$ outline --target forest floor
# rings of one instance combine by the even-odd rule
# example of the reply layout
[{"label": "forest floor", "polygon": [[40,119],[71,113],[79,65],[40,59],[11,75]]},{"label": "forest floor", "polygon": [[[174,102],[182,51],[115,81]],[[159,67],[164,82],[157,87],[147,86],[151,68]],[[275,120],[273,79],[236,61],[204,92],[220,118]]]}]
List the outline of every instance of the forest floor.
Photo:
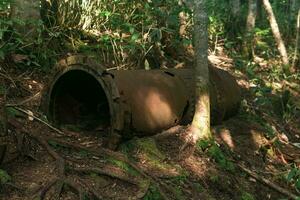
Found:
[{"label": "forest floor", "polygon": [[[271,67],[261,67],[253,68],[251,72],[233,67],[232,60],[213,57],[214,63],[226,69],[236,77],[243,91],[243,99],[239,114],[217,126],[211,128],[216,141],[204,141],[199,143],[196,152],[189,159],[182,161],[175,158],[168,152],[155,143],[154,138],[134,138],[121,144],[116,153],[102,148],[103,140],[100,133],[76,132],[63,130],[63,134],[35,119],[32,114],[43,120],[42,115],[39,111],[42,90],[46,82],[45,74],[38,71],[26,71],[7,65],[1,66],[1,75],[9,89],[6,97],[8,104],[15,104],[8,108],[9,118],[9,134],[14,135],[14,139],[10,141],[9,148],[0,172],[0,199],[6,200],[29,199],[40,199],[44,196],[48,199],[107,199],[212,199],[237,200],[290,199],[300,195],[296,185],[300,175],[299,167],[300,163],[300,107],[299,100],[300,96],[299,77],[293,76],[277,79],[270,71]],[[47,144],[42,142],[46,138]],[[56,196],[60,192],[61,198]]]}]

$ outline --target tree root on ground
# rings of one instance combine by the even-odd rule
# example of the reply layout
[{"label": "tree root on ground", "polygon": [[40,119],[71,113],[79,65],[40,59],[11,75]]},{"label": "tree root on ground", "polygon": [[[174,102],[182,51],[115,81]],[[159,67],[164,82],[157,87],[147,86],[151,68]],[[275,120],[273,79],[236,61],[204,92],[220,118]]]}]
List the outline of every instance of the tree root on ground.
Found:
[{"label": "tree root on ground", "polygon": [[[195,129],[191,126],[190,125],[186,126],[182,126],[178,125],[179,126],[172,127],[152,137],[156,140],[155,141],[162,145],[159,146],[166,146],[168,147],[167,152],[172,152],[171,158],[172,157],[179,160],[184,160],[190,157],[194,153],[196,145],[197,139],[195,133]],[[172,151],[169,150],[172,149]]]},{"label": "tree root on ground", "polygon": [[[55,160],[57,172],[58,173],[57,178],[52,180],[44,186],[36,191],[35,197],[39,197],[39,199],[43,200],[51,189],[54,188],[55,190],[53,198],[55,199],[59,199],[64,187],[67,186],[73,189],[77,194],[79,199],[84,199],[85,195],[89,195],[96,199],[105,199],[99,193],[89,186],[82,178],[78,177],[74,180],[66,175],[66,166],[69,171],[73,171],[79,173],[87,173],[92,172],[101,175],[112,177],[139,187],[137,198],[142,198],[148,191],[150,184],[153,184],[158,190],[162,198],[166,200],[170,199],[165,192],[166,191],[171,194],[174,194],[174,189],[169,186],[156,177],[149,175],[143,171],[135,164],[128,159],[124,154],[103,148],[92,148],[53,137],[48,136],[29,132],[18,120],[9,120],[8,122],[10,126],[14,127],[15,129],[20,130],[18,134],[21,133],[34,140]],[[92,155],[100,158],[104,155],[123,162],[132,168],[144,177],[147,181],[135,180],[128,177],[120,170],[117,174],[107,169],[94,167],[74,167],[74,159],[69,159],[58,153],[49,145],[49,141],[53,142],[62,147],[72,149],[78,151],[85,151]]]}]

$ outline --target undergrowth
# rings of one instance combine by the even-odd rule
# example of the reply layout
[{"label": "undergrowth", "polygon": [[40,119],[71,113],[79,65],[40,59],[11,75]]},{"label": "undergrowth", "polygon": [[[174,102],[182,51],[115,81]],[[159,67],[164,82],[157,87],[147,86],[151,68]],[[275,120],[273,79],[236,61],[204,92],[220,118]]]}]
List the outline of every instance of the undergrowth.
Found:
[{"label": "undergrowth", "polygon": [[216,162],[218,166],[225,170],[230,172],[234,172],[235,171],[235,167],[233,163],[228,159],[229,155],[226,155],[224,151],[220,148],[216,142],[217,141],[211,140],[202,140],[197,143],[197,147],[202,151],[203,151]]}]

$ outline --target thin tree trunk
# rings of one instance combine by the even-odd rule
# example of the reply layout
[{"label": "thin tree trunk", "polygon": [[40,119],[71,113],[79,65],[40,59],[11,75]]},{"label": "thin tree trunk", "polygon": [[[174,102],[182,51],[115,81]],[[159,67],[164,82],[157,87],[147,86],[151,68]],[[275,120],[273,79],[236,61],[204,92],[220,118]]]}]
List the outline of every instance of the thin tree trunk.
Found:
[{"label": "thin tree trunk", "polygon": [[211,137],[210,128],[210,102],[208,85],[209,85],[208,55],[208,38],[207,27],[208,19],[205,6],[205,0],[194,0],[194,29],[195,63],[195,81],[196,79],[195,88],[195,98],[196,96],[195,112],[191,126],[195,128],[193,131],[193,139],[195,143],[198,139],[207,138]]},{"label": "thin tree trunk", "polygon": [[[194,68],[195,66],[195,111],[193,119],[191,125],[186,127],[174,127],[167,130],[156,136],[156,141],[160,143],[161,142],[167,141],[168,147],[172,149],[179,150],[178,155],[180,159],[185,159],[191,156],[195,150],[196,144],[198,140],[207,138],[211,138],[210,125],[210,107],[209,84],[208,54],[208,34],[207,30],[208,26],[208,19],[205,6],[205,0],[184,0],[183,3],[187,6],[193,11],[194,29],[194,33],[193,37],[194,41],[195,63]],[[178,138],[179,141],[170,143],[170,137],[174,136]]]},{"label": "thin tree trunk", "polygon": [[231,0],[231,6],[232,10],[231,11],[233,16],[235,17],[239,16],[240,10],[240,0]]},{"label": "thin tree trunk", "polygon": [[300,8],[298,11],[297,22],[296,31],[297,29],[296,40],[295,50],[294,54],[292,66],[292,70],[295,71],[296,67],[297,60],[299,60],[298,56],[299,48],[299,40],[300,24]]},{"label": "thin tree trunk", "polygon": [[256,18],[257,14],[257,1],[255,0],[249,0],[248,3],[248,12],[247,19],[246,30],[248,34],[253,32],[253,31],[255,27]]},{"label": "thin tree trunk", "polygon": [[246,26],[245,39],[243,43],[244,54],[250,57],[251,58],[255,56],[254,47],[254,43],[253,38],[255,25],[257,13],[257,0],[248,0],[248,12]]},{"label": "thin tree trunk", "polygon": [[21,25],[14,25],[14,29],[15,29],[23,36],[27,39],[32,40],[34,40],[37,34],[37,29],[36,24],[32,23],[29,22],[32,22],[37,21],[41,19],[40,12],[40,1],[34,0],[14,0],[11,5],[11,18],[15,18],[21,20],[26,23],[27,23],[26,26]]},{"label": "thin tree trunk", "polygon": [[290,14],[291,18],[295,17],[293,16],[296,15],[299,8],[299,2],[300,4],[299,0],[291,0],[290,5],[290,12],[291,10]]},{"label": "thin tree trunk", "polygon": [[262,19],[262,0],[258,0],[256,1],[257,7],[257,18],[258,20]]},{"label": "thin tree trunk", "polygon": [[[182,39],[183,38],[186,36],[187,20],[187,16],[185,12],[183,11],[182,10],[179,14],[179,24],[180,22],[179,31],[179,35]],[[179,6],[183,6],[183,4],[182,0],[179,0],[178,3]]]},{"label": "thin tree trunk", "polygon": [[283,64],[288,65],[289,63],[287,52],[282,38],[281,35],[277,22],[270,3],[269,0],[263,0],[263,5],[266,11],[271,28],[273,35],[277,44],[277,48],[281,56],[283,63]]}]

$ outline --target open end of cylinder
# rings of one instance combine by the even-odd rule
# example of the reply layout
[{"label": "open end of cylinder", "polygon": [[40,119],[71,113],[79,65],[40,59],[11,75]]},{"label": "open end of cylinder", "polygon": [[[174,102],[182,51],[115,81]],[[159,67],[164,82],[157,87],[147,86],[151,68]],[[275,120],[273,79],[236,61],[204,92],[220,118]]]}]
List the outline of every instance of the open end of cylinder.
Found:
[{"label": "open end of cylinder", "polygon": [[50,116],[55,123],[60,126],[64,126],[67,128],[74,128],[82,130],[93,130],[98,129],[100,130],[108,128],[110,124],[110,113],[108,100],[106,96],[105,92],[101,85],[94,76],[85,71],[81,70],[72,70],[60,76],[54,84],[53,88],[51,92],[50,101]]}]

